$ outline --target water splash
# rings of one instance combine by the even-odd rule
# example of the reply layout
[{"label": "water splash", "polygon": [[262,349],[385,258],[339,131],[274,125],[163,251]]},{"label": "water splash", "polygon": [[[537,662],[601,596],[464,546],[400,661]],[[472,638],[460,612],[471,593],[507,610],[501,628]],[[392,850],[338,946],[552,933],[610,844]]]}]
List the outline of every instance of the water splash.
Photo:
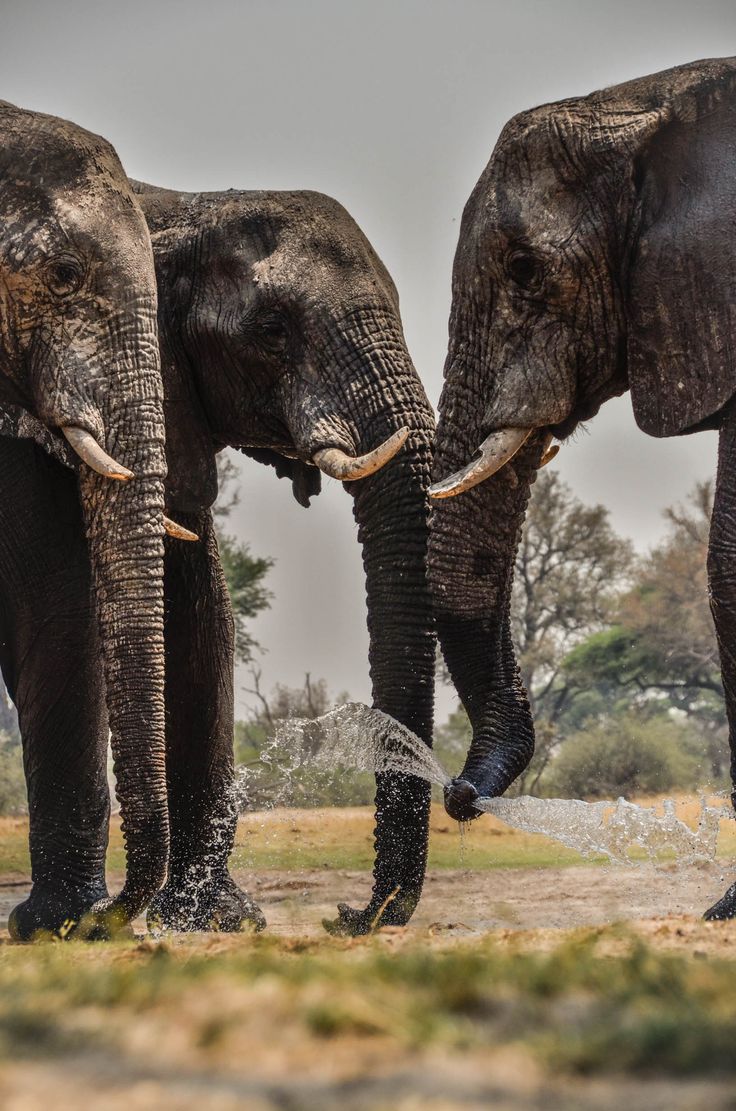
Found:
[{"label": "water splash", "polygon": [[659,814],[655,807],[643,807],[620,798],[615,802],[606,800],[590,803],[575,799],[544,799],[527,796],[514,798],[484,798],[477,801],[478,809],[491,814],[512,827],[526,832],[541,833],[587,856],[604,855],[614,862],[631,862],[630,849],[639,848],[650,861],[664,854],[675,854],[682,863],[715,858],[720,821],[725,815],[723,808],[708,805],[706,799],[701,798],[697,827],[692,829],[676,815],[674,802],[669,798],[663,802],[663,813]]},{"label": "water splash", "polygon": [[[480,798],[475,805],[513,828],[526,832],[543,834],[587,856],[604,855],[612,861],[631,863],[630,850],[637,847],[650,861],[664,854],[674,854],[682,862],[714,859],[720,820],[727,815],[725,808],[710,805],[702,798],[695,830],[677,817],[673,801],[665,800],[662,814],[653,807],[642,807],[624,800],[591,802],[522,796],[514,798]],[[407,773],[446,787],[452,779],[434,755],[417,735],[385,713],[358,703],[346,703],[315,719],[289,719],[278,723],[262,762],[272,776],[284,778],[303,768],[318,768],[334,771],[338,766],[358,771]]]}]

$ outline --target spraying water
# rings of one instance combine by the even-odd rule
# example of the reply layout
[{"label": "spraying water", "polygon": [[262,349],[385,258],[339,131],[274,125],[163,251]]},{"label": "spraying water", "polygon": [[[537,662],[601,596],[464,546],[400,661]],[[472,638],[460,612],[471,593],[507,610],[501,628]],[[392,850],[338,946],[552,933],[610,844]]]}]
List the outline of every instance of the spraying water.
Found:
[{"label": "spraying water", "polygon": [[[725,809],[701,801],[697,827],[692,829],[676,816],[674,802],[666,800],[661,815],[652,807],[642,807],[622,799],[589,803],[580,800],[550,799],[523,796],[515,798],[479,798],[474,805],[516,829],[545,835],[585,855],[604,855],[613,861],[630,861],[629,851],[636,846],[651,860],[663,853],[673,853],[682,861],[709,860],[715,856],[720,821]],[[408,773],[445,787],[452,779],[420,738],[389,715],[359,703],[347,703],[316,719],[289,719],[278,723],[262,762],[272,775],[283,778],[304,767],[334,770],[338,766],[360,771]],[[245,783],[239,789],[247,793],[247,774]]]}]

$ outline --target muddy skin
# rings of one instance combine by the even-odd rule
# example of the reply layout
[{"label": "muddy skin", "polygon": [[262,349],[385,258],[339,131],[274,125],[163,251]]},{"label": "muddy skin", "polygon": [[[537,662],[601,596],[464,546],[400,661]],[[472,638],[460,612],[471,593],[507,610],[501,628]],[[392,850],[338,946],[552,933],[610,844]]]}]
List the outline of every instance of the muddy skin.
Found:
[{"label": "muddy skin", "polygon": [[[718,474],[708,559],[711,602],[719,645],[736,783],[736,416],[736,358],[732,307],[736,278],[736,61],[717,59],[686,65],[591,94],[522,112],[508,123],[465,208],[454,267],[450,331],[433,472],[439,498],[433,504],[429,564],[440,645],[473,727],[473,739],[460,777],[482,794],[503,793],[528,763],[534,751],[533,723],[509,634],[509,601],[515,556],[531,485],[553,435],[562,440],[609,399],[630,389],[637,424],[653,436],[672,436],[708,428],[720,429]],[[496,443],[523,430],[530,435],[512,459],[458,496],[446,496],[483,441],[490,460]],[[469,788],[455,785],[446,794],[451,815],[473,817]],[[736,916],[733,887],[708,916]]]},{"label": "muddy skin", "polygon": [[[25,443],[2,440],[3,525],[0,561],[3,675],[18,704],[31,815],[30,844],[35,887],[11,919],[11,935],[24,941],[39,931],[107,934],[140,912],[164,881],[168,851],[168,824],[164,770],[163,529],[164,431],[153,259],[146,225],[113,149],[107,142],[70,123],[2,103],[0,117],[0,402],[16,403],[42,421],[63,454],[70,456],[60,429],[75,430],[136,479],[113,482],[80,463],[63,477]],[[128,876],[122,893],[112,901],[106,895],[103,862],[108,807],[102,754],[96,736],[77,725],[88,714],[110,724],[128,859]],[[87,568],[71,575],[68,597],[59,593],[61,574],[50,537],[74,560],[81,540],[86,540]],[[78,667],[66,697],[62,699],[53,661],[63,654]],[[79,683],[94,670],[89,709]],[[100,651],[106,680],[106,705],[99,694]],[[52,716],[47,719],[37,697],[42,688]],[[5,425],[5,433],[19,427],[15,417]],[[34,517],[35,496],[45,515]],[[41,668],[42,648],[48,652],[46,671]]]}]

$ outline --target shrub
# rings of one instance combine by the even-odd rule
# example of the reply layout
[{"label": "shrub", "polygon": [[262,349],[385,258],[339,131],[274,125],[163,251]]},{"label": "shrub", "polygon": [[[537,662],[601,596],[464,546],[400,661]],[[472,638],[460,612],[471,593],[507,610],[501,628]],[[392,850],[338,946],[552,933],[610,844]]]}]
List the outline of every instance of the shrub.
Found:
[{"label": "shrub", "polygon": [[630,712],[619,717],[610,718],[571,737],[564,743],[544,782],[545,794],[557,794],[563,797],[607,797],[657,793],[675,788],[691,788],[697,785],[697,759],[692,755],[693,739],[688,728],[661,714],[647,717]]}]

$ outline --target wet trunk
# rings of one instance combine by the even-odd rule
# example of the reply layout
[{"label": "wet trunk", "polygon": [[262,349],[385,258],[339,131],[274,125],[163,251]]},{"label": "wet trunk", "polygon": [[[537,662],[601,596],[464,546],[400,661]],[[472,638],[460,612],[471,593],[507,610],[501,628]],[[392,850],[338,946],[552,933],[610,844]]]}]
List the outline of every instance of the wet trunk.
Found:
[{"label": "wet trunk", "polygon": [[[446,663],[473,728],[473,737],[463,770],[446,793],[446,806],[450,815],[462,821],[476,815],[472,805],[474,797],[501,794],[530,762],[534,749],[534,732],[530,709],[515,657],[510,630],[510,601],[515,558],[530,490],[541,455],[541,437],[535,436],[504,468],[483,483],[459,496],[433,502],[429,551],[429,574],[439,641]],[[467,464],[483,436],[474,419],[466,428],[457,420],[441,420],[433,476],[436,481]]]},{"label": "wet trunk", "polygon": [[[405,424],[412,431],[397,456],[373,476],[345,485],[353,497],[366,577],[370,672],[374,706],[402,722],[432,746],[435,643],[427,578],[428,492],[434,417],[400,336],[391,343],[391,323],[380,321],[372,334],[376,337],[364,359],[366,366],[352,394],[353,422],[356,427],[356,446],[362,451],[371,449]],[[377,777],[374,888],[369,905],[360,912],[341,905],[340,926],[353,933],[367,932],[377,924],[406,924],[421,895],[426,864],[430,793],[429,783],[415,776],[380,773]]]},{"label": "wet trunk", "polygon": [[[414,432],[402,453],[373,478],[356,485],[354,510],[363,547],[370,641],[369,659],[374,706],[398,719],[431,746],[432,737],[435,643],[431,625],[426,568],[427,534],[426,491],[429,479],[429,446],[426,436]],[[363,913],[365,924],[372,924],[386,903],[381,919],[384,924],[403,924],[408,921],[421,895],[426,865],[430,794],[430,784],[417,777],[386,772],[377,776],[374,883],[371,903]]]},{"label": "wet trunk", "polygon": [[94,909],[104,928],[138,915],[165,881],[169,841],[165,767],[163,601],[163,481],[165,474],[163,420],[154,319],[126,348],[131,356],[117,358],[101,413],[106,433],[106,451],[135,474],[135,479],[126,484],[103,478],[85,466],[80,466],[80,488],[99,616],[111,740],[127,857],[127,879],[121,894]]}]

